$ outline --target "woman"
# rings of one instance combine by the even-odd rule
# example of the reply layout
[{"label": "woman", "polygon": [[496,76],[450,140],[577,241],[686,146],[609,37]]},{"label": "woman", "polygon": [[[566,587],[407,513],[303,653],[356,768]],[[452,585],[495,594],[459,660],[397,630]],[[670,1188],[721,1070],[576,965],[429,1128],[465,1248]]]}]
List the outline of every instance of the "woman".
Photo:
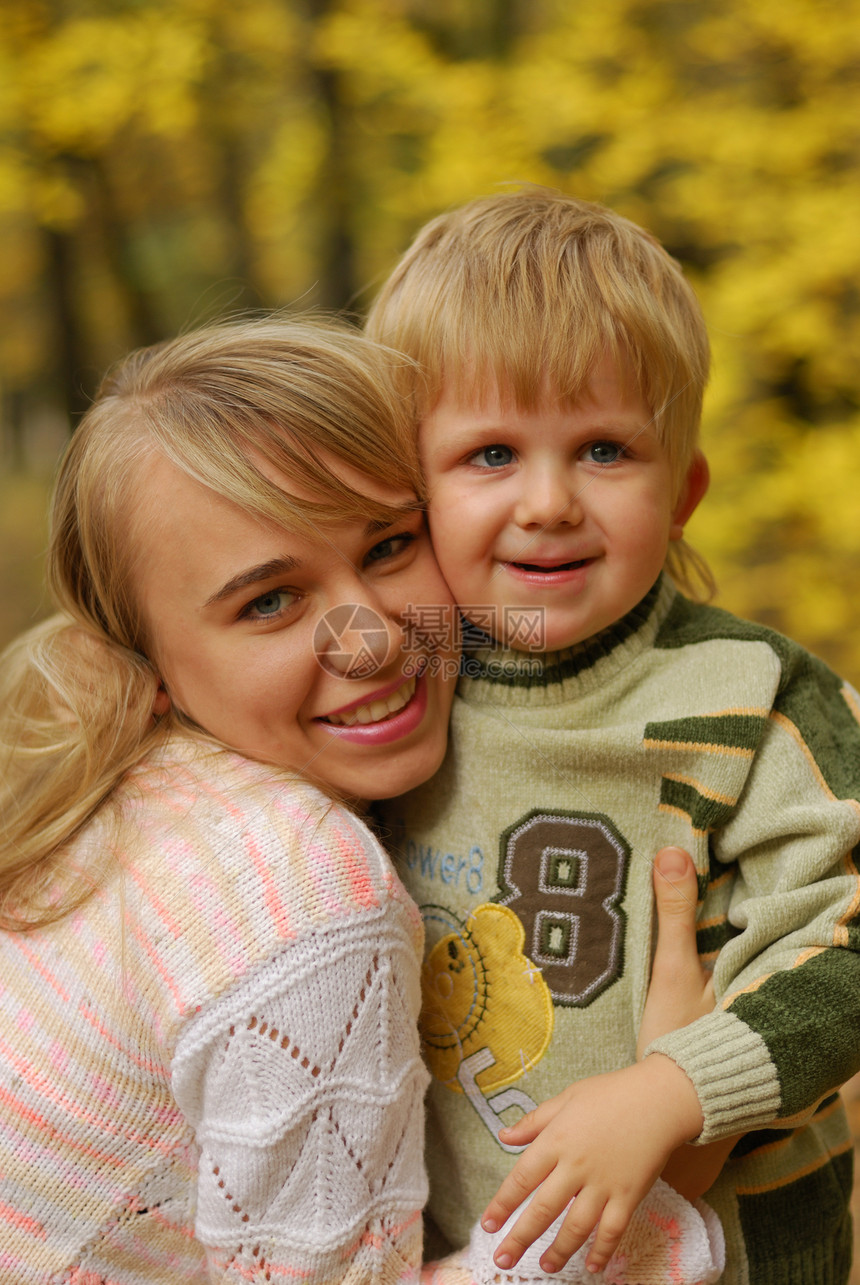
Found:
[{"label": "woman", "polygon": [[[408,606],[449,601],[424,531],[407,408],[388,388],[391,354],[337,328],[271,322],[215,327],[131,357],[110,377],[75,435],[61,470],[53,511],[48,577],[61,614],[12,646],[4,669],[0,1092],[0,1276],[17,1281],[115,1282],[400,1279],[420,1262],[423,1070],[416,1035],[420,923],[386,856],[350,804],[406,789],[432,773],[443,755],[454,665],[433,664],[422,640],[402,628]],[[336,628],[346,603],[372,658]]]}]

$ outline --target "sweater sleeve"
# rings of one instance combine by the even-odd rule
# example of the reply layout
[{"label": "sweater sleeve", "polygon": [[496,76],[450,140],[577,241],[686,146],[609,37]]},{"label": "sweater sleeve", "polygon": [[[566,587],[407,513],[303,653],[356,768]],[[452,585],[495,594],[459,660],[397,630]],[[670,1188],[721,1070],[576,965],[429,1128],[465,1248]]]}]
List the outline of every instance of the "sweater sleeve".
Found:
[{"label": "sweater sleeve", "polygon": [[367,913],[358,912],[291,942],[187,1023],[178,1040],[171,1068],[176,1101],[194,1129],[199,1152],[195,1234],[205,1248],[212,1281],[329,1282],[376,1283],[417,1280],[421,1254],[421,1210],[427,1195],[423,1159],[423,1095],[427,1077],[420,1060],[416,1024],[417,986],[414,947],[399,907],[391,904]]},{"label": "sweater sleeve", "polygon": [[714,974],[718,1005],[713,1013],[652,1043],[647,1052],[665,1052],[683,1068],[697,1088],[706,1121],[699,1142],[780,1122],[791,1126],[860,1068],[860,885],[857,856],[860,839],[860,737],[856,695],[821,664],[796,648],[783,665],[783,680],[763,729],[740,800],[727,822],[711,835],[711,877],[700,921],[705,933],[722,937]]}]

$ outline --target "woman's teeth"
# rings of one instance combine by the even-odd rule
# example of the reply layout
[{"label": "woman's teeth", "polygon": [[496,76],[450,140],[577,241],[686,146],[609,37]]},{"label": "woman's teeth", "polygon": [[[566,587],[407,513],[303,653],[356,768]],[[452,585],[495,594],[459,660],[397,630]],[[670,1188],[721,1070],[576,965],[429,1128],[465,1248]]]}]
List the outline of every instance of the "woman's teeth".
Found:
[{"label": "woman's teeth", "polygon": [[324,720],[335,725],[352,726],[356,724],[367,724],[377,722],[395,713],[405,706],[414,695],[416,681],[413,677],[385,699],[377,700],[342,714],[332,713]]}]

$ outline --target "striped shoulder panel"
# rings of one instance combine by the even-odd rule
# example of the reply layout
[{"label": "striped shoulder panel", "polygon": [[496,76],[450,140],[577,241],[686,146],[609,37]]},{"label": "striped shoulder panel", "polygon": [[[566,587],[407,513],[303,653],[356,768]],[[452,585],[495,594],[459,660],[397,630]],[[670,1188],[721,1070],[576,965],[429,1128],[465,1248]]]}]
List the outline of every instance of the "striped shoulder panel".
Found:
[{"label": "striped shoulder panel", "polygon": [[[721,609],[693,603],[678,594],[655,640],[655,649],[681,648],[712,641],[766,644],[776,656],[780,664],[781,676],[771,715],[784,720],[796,730],[805,752],[811,757],[829,790],[838,798],[857,798],[860,779],[860,727],[857,697],[851,688],[823,662],[796,643],[774,630],[739,618]],[[743,741],[744,731],[739,727],[733,729],[726,726],[725,731]],[[749,735],[755,734],[750,723]],[[729,663],[739,663],[735,656]]]}]

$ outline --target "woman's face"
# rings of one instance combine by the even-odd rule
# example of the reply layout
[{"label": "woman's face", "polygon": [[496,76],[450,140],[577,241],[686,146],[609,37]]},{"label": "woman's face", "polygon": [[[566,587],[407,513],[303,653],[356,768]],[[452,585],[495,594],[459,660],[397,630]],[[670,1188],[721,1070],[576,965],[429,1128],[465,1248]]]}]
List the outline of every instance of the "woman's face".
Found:
[{"label": "woman's face", "polygon": [[403,518],[385,529],[355,521],[321,525],[317,536],[299,535],[254,517],[189,477],[159,454],[146,463],[146,500],[133,523],[139,559],[134,570],[152,655],[164,687],[156,711],[172,706],[223,742],[251,758],[285,767],[357,800],[397,795],[429,778],[444,755],[459,644],[452,628],[434,632],[432,652],[414,626],[423,619],[454,621],[451,598],[436,565],[421,514],[411,493],[396,491],[338,464],[339,475],[373,499],[404,506]]}]

